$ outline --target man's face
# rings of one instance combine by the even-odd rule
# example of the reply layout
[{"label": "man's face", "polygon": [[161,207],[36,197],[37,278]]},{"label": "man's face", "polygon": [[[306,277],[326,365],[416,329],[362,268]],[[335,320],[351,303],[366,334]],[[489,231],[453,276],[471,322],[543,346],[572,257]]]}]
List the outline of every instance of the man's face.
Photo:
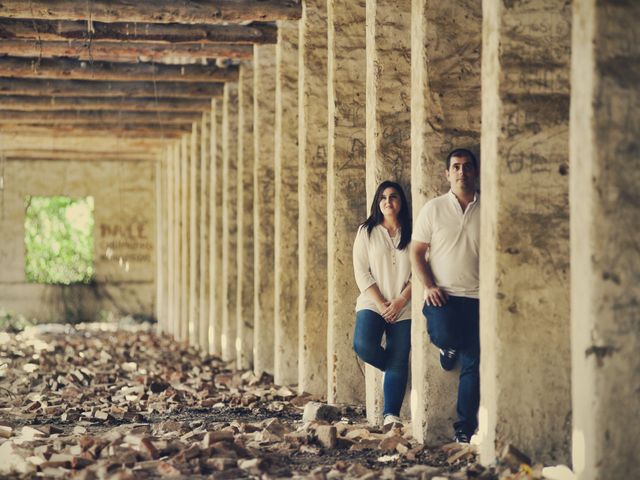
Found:
[{"label": "man's face", "polygon": [[451,186],[454,191],[464,191],[466,192],[475,190],[475,181],[477,176],[477,172],[471,159],[467,157],[461,157],[455,156],[451,158],[449,169],[446,172],[446,176]]}]

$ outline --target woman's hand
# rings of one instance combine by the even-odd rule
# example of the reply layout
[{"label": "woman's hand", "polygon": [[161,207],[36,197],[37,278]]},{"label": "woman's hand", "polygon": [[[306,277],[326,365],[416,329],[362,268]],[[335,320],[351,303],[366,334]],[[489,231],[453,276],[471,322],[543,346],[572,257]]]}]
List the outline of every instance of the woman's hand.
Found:
[{"label": "woman's hand", "polygon": [[381,314],[384,319],[387,323],[394,323],[397,321],[399,314],[406,304],[407,300],[401,296],[396,298],[389,302],[384,310],[381,310]]},{"label": "woman's hand", "polygon": [[386,300],[381,300],[383,301],[376,302],[377,307],[380,312],[382,312],[386,310],[390,304],[390,302]]}]

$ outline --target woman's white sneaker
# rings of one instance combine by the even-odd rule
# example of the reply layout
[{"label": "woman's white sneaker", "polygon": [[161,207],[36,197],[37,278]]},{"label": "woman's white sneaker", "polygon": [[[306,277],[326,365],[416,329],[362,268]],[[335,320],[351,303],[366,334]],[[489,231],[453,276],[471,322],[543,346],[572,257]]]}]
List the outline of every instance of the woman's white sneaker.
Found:
[{"label": "woman's white sneaker", "polygon": [[394,425],[401,426],[402,426],[402,421],[399,417],[395,415],[389,414],[390,415],[385,415],[383,421],[383,430],[387,431],[387,430],[391,429]]}]

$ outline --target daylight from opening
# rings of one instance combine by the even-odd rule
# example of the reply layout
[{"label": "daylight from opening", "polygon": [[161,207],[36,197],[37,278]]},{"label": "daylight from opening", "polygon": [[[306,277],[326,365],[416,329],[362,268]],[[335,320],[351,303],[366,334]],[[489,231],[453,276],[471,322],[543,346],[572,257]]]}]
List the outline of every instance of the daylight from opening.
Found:
[{"label": "daylight from opening", "polygon": [[27,196],[26,200],[25,233],[25,272],[27,280],[35,283],[58,284],[87,283],[93,279],[94,271],[94,243],[93,239],[94,221],[93,215],[94,205],[93,197],[79,198],[72,198],[60,196],[50,197]]}]

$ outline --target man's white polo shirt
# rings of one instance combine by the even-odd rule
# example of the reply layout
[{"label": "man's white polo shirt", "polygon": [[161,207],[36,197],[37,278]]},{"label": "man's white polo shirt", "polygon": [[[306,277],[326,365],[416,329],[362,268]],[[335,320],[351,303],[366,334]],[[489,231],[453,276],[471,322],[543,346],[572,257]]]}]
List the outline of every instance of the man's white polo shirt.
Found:
[{"label": "man's white polo shirt", "polygon": [[424,243],[430,244],[428,256],[430,265],[437,285],[450,295],[473,298],[479,298],[479,258],[480,236],[480,201],[478,193],[464,212],[451,189],[448,193],[431,200],[423,206],[414,225],[412,240]]}]

